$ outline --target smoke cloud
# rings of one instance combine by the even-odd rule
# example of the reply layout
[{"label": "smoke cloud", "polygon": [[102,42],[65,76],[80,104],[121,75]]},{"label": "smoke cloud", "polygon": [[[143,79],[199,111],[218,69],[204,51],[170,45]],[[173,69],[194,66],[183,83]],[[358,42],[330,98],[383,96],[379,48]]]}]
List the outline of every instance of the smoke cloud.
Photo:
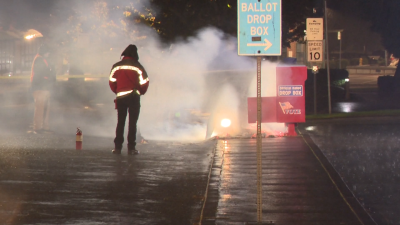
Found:
[{"label": "smoke cloud", "polygon": [[[117,120],[117,115],[113,101],[115,97],[108,86],[108,75],[113,64],[120,60],[120,54],[127,45],[134,44],[138,45],[139,60],[148,72],[150,80],[150,84],[147,94],[141,97],[141,111],[138,123],[138,129],[144,138],[152,140],[173,140],[186,141],[203,140],[210,129],[221,121],[210,120],[222,114],[231,115],[235,134],[240,134],[242,129],[254,129],[247,122],[247,96],[254,96],[256,89],[256,67],[255,58],[237,55],[237,39],[227,35],[217,29],[211,27],[199,30],[195,37],[166,46],[160,42],[155,31],[138,25],[137,29],[139,33],[132,39],[132,34],[128,35],[115,36],[107,34],[95,41],[91,41],[97,35],[104,35],[98,33],[96,29],[84,35],[77,36],[79,44],[63,45],[59,46],[59,52],[67,52],[69,56],[68,61],[75,70],[87,75],[103,75],[102,79],[95,81],[86,81],[82,79],[59,81],[52,107],[52,129],[60,132],[71,133],[79,126],[85,134],[95,136],[114,137]],[[264,61],[262,70],[263,74],[263,96],[270,96],[275,92],[275,64]],[[66,31],[71,29],[71,21],[60,21],[51,32],[50,36],[54,39],[62,42]],[[70,7],[82,12],[90,13],[93,5],[85,1],[68,1]],[[96,24],[96,18],[87,15],[81,25]],[[117,23],[121,20],[121,15],[108,14],[107,20],[111,20]],[[148,6],[146,1],[142,1],[137,7]],[[57,7],[65,7],[66,1],[61,1]],[[124,4],[123,0],[117,2]]]},{"label": "smoke cloud", "polygon": [[[261,97],[277,97],[276,82],[276,68],[277,64],[267,61],[262,61],[261,68]],[[286,130],[285,124],[281,123],[261,123],[262,132],[268,133],[273,135],[280,132],[285,134]],[[257,90],[255,87],[257,87],[257,80],[255,76],[250,83],[253,88],[249,88],[248,97],[257,97]],[[256,124],[249,124],[248,129],[252,130],[256,130]]]}]

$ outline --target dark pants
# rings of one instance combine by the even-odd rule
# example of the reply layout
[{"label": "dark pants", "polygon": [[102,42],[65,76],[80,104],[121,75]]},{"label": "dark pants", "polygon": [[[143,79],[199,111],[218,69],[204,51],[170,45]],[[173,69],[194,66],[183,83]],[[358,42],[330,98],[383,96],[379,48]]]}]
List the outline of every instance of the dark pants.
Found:
[{"label": "dark pants", "polygon": [[114,140],[115,145],[115,149],[121,150],[123,145],[124,139],[124,133],[126,117],[129,111],[129,119],[128,142],[128,150],[132,150],[135,149],[136,143],[137,123],[140,111],[140,95],[135,93],[131,93],[122,97],[118,97],[116,101],[118,114],[118,121],[116,129],[116,137]]}]

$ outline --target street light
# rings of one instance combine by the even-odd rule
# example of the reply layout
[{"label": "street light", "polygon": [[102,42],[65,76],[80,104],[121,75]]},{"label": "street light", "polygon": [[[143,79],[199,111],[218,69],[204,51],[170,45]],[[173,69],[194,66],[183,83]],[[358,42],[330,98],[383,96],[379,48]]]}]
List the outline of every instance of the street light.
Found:
[{"label": "street light", "polygon": [[24,33],[24,38],[27,40],[31,40],[38,37],[43,37],[43,35],[38,31],[34,29],[29,29],[28,31]]}]

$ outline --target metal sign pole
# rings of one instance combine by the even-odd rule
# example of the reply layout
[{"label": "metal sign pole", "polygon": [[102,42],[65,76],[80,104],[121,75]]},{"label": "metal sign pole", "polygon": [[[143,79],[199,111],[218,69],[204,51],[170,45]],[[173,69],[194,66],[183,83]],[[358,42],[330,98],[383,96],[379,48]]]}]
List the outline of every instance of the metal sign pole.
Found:
[{"label": "metal sign pole", "polygon": [[261,125],[261,58],[259,55],[257,58],[257,220],[260,224],[262,221],[262,146]]},{"label": "metal sign pole", "polygon": [[238,56],[257,56],[257,218],[258,223],[262,223],[262,159],[261,155],[262,149],[261,122],[261,108],[262,103],[261,98],[261,56],[281,56],[282,38],[282,9],[281,5],[282,0],[238,0],[237,3],[238,14],[237,18],[238,24],[238,31],[237,35],[238,41]]},{"label": "metal sign pole", "polygon": [[318,114],[317,113],[317,98],[316,94],[317,96],[317,92],[316,88],[317,90],[316,79],[316,72],[313,72],[314,76],[314,115]]},{"label": "metal sign pole", "polygon": [[342,42],[341,35],[341,31],[339,31],[338,34],[338,38],[340,42],[340,46],[339,61],[339,69],[341,69],[342,65],[342,56],[341,58],[342,54]]},{"label": "metal sign pole", "polygon": [[325,21],[326,27],[325,25],[326,31],[326,46],[327,64],[327,76],[328,94],[328,98],[329,114],[331,114],[331,96],[330,79],[330,63],[329,50],[328,33],[328,23],[327,6],[327,1],[325,0]]},{"label": "metal sign pole", "polygon": [[313,95],[314,99],[314,115],[318,114],[317,113],[317,86],[316,79],[317,79],[316,75],[318,72],[318,66],[313,66],[312,71],[314,75],[314,97]]}]

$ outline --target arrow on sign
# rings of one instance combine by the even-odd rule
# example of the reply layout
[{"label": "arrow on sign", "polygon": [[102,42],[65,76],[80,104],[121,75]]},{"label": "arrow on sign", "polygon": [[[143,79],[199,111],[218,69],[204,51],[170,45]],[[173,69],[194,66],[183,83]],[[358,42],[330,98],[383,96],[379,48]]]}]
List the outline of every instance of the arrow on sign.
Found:
[{"label": "arrow on sign", "polygon": [[247,46],[257,46],[255,47],[260,46],[265,46],[265,50],[264,48],[265,51],[269,49],[272,45],[272,43],[266,39],[264,39],[265,43],[248,43]]}]

